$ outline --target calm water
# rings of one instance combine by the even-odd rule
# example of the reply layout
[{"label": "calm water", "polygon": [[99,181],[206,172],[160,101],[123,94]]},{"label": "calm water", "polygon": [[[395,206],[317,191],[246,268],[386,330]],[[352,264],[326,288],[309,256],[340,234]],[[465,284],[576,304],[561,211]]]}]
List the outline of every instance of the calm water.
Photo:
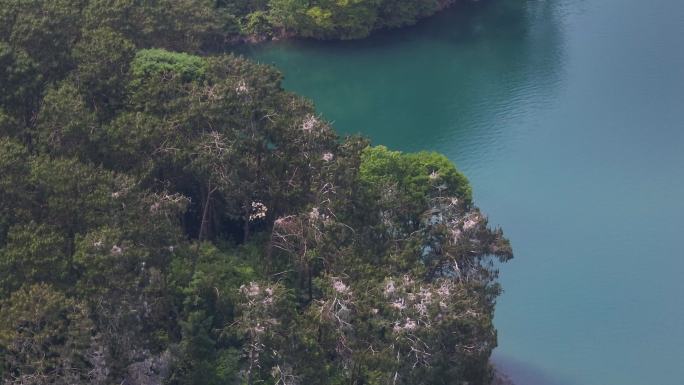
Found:
[{"label": "calm water", "polygon": [[490,215],[491,222],[504,227],[515,248],[517,258],[501,270],[505,293],[499,301],[496,316],[500,344],[495,359],[521,385],[684,385],[684,59],[684,2],[680,0],[557,0],[517,1],[501,0],[448,11],[417,26],[350,43],[277,43],[256,48],[249,54],[263,62],[276,64],[286,75],[285,87],[314,99],[320,111],[344,133],[361,132],[380,144],[408,151],[427,149],[446,153],[471,179],[479,205]]}]

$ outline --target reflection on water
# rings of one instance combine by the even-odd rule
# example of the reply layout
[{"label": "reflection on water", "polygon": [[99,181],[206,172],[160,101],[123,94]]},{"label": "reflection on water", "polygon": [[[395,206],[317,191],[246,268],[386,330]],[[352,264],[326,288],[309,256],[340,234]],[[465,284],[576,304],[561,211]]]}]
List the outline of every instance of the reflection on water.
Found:
[{"label": "reflection on water", "polygon": [[515,385],[577,385],[569,381],[559,379],[558,373],[554,375],[544,372],[544,371],[529,364],[509,357],[505,357],[499,354],[495,354],[492,360],[498,372],[504,373],[509,377],[515,379]]}]

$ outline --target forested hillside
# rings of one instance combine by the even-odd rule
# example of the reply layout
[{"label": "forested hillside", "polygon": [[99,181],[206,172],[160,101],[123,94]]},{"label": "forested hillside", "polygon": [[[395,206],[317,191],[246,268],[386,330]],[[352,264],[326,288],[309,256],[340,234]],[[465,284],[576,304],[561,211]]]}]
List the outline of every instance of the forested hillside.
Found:
[{"label": "forested hillside", "polygon": [[245,27],[233,16],[273,7],[232,2],[172,1],[0,0],[0,377],[3,384],[411,384],[489,384],[492,374],[488,358],[497,341],[491,318],[499,290],[495,262],[512,258],[511,248],[499,229],[491,229],[473,202],[469,183],[444,156],[432,153],[404,154],[369,145],[362,137],[339,138],[309,102],[282,89],[278,71],[231,55],[206,55],[206,49],[222,45],[227,34]]},{"label": "forested hillside", "polygon": [[[114,28],[128,37],[133,33],[144,44],[156,46],[163,43],[176,44],[190,43],[188,39],[210,44],[219,44],[242,41],[257,41],[266,39],[299,36],[320,39],[352,39],[365,37],[374,30],[413,24],[417,21],[457,2],[457,0],[223,0],[55,0],[48,2],[41,0],[2,0],[0,12],[0,29],[4,33],[21,33],[22,29],[7,31],[8,25],[17,22],[23,27],[60,27],[51,31],[68,38],[82,28],[91,29],[102,27]],[[22,13],[20,20],[12,19],[16,12]],[[192,32],[191,37],[182,33],[186,31]],[[42,13],[35,13],[37,7],[41,9]]]}]

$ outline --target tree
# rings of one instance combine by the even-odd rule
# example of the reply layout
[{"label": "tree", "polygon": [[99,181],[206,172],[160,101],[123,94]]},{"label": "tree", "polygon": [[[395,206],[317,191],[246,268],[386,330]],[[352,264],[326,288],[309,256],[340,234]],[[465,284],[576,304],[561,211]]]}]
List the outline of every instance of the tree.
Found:
[{"label": "tree", "polygon": [[135,54],[135,43],[123,35],[107,27],[101,27],[88,32],[83,37],[74,47],[73,52],[74,58],[78,64],[74,76],[79,88],[85,91],[85,99],[89,105],[103,117],[110,117],[113,112],[123,107],[129,65]]},{"label": "tree", "polygon": [[34,140],[36,147],[40,147],[40,152],[54,156],[77,157],[86,160],[95,158],[97,150],[93,142],[99,129],[95,114],[87,107],[82,95],[73,83],[66,81],[48,89],[43,100],[41,108],[37,118],[36,128],[37,134]]},{"label": "tree", "polygon": [[[5,135],[18,136],[20,124],[30,125],[38,105],[43,76],[37,63],[22,49],[13,48],[0,40],[0,110],[0,132]],[[27,135],[19,139],[28,141]]]},{"label": "tree", "polygon": [[0,6],[0,40],[6,41],[13,49],[25,51],[31,59],[36,62],[45,79],[56,80],[60,79],[71,67],[70,51],[72,46],[78,39],[80,35],[80,15],[86,0],[1,0]]},{"label": "tree", "polygon": [[[172,264],[169,281],[181,300],[180,331],[179,356],[170,380],[171,384],[194,384],[200,382],[204,384],[220,384],[232,381],[238,376],[240,352],[229,338],[221,335],[221,330],[235,322],[237,307],[241,300],[238,288],[245,283],[257,278],[254,269],[234,251],[228,252],[220,250],[212,244],[205,242],[198,246],[196,255],[185,255],[178,253]],[[187,268],[194,265],[193,269]]]},{"label": "tree", "polygon": [[69,259],[65,252],[66,241],[63,234],[58,230],[45,225],[30,222],[26,224],[20,224],[10,227],[7,237],[7,243],[4,248],[0,249],[0,270],[3,274],[0,280],[0,292],[7,295],[18,289],[22,284],[29,283],[50,282],[57,285],[67,284],[72,273]]},{"label": "tree", "polygon": [[417,14],[429,13],[433,2],[371,1],[207,1],[0,0],[0,249],[0,381],[6,384],[223,384],[227,383],[320,384],[488,384],[492,375],[488,359],[497,339],[492,320],[495,300],[499,293],[497,264],[513,258],[510,244],[475,206],[468,181],[446,157],[432,153],[406,154],[372,146],[362,137],[341,138],[307,100],[283,90],[279,71],[230,54],[202,55],[239,33],[304,35],[320,38],[356,38],[382,26],[409,23]]},{"label": "tree", "polygon": [[84,10],[84,22],[86,29],[94,30],[103,26],[121,34],[126,38],[134,42],[138,48],[150,48],[155,47],[178,51],[197,52],[206,47],[218,47],[225,41],[225,32],[232,29],[230,24],[235,22],[226,13],[216,10],[214,6],[214,1],[208,0],[159,0],[143,2],[131,0],[118,1],[114,3],[106,0],[90,0]]},{"label": "tree", "polygon": [[4,137],[0,137],[0,248],[4,247],[7,241],[7,233],[9,229],[17,220],[17,207],[26,207],[27,193],[25,175],[29,174],[28,153],[25,147],[13,140]]},{"label": "tree", "polygon": [[91,342],[89,333],[92,328],[86,308],[81,304],[68,298],[64,294],[46,284],[26,285],[3,302],[0,308],[0,345],[5,346],[4,373],[6,384],[84,384],[89,382],[89,374],[91,366],[87,353]]}]

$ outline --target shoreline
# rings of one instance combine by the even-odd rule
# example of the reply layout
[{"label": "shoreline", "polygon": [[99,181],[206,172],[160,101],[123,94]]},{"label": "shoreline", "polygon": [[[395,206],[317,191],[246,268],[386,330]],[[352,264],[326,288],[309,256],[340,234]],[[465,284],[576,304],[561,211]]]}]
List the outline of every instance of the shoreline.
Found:
[{"label": "shoreline", "polygon": [[434,17],[439,13],[459,5],[482,3],[486,3],[490,0],[440,0],[434,11],[417,19],[412,23],[405,24],[391,27],[382,27],[374,28],[369,31],[368,35],[356,38],[347,39],[341,38],[321,38],[302,36],[293,31],[282,28],[274,34],[259,34],[241,35],[230,38],[226,41],[227,45],[237,46],[244,45],[257,45],[272,42],[296,40],[331,41],[358,41],[366,39],[375,34],[389,31],[398,30],[414,26],[430,18]]}]

